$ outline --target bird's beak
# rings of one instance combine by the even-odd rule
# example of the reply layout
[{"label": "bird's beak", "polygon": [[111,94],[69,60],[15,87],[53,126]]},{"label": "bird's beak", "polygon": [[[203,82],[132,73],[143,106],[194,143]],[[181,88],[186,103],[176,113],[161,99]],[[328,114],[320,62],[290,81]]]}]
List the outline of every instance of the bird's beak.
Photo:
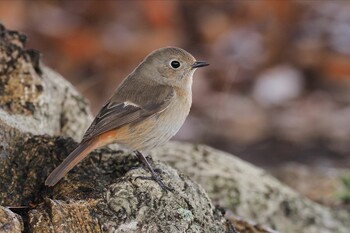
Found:
[{"label": "bird's beak", "polygon": [[209,65],[209,63],[202,61],[196,61],[192,66],[193,70],[195,68],[204,67]]}]

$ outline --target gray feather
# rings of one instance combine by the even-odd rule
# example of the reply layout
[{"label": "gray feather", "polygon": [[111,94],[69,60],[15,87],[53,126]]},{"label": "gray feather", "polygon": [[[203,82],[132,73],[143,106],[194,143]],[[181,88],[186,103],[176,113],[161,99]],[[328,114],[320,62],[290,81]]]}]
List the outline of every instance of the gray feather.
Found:
[{"label": "gray feather", "polygon": [[152,115],[164,111],[176,94],[172,87],[158,85],[154,89],[155,85],[148,80],[137,80],[137,87],[129,84],[135,77],[133,72],[127,80],[129,80],[120,85],[116,92],[102,108],[86,132],[83,138],[84,142],[104,133],[121,127],[127,124],[139,122]]}]

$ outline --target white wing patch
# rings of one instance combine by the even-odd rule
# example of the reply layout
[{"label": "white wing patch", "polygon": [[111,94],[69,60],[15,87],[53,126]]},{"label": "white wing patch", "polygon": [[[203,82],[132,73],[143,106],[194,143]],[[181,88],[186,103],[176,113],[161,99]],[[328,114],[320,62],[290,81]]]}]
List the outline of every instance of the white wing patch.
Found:
[{"label": "white wing patch", "polygon": [[140,106],[131,102],[127,101],[124,101],[126,102],[123,102],[123,108],[124,108],[128,106],[140,107]]}]

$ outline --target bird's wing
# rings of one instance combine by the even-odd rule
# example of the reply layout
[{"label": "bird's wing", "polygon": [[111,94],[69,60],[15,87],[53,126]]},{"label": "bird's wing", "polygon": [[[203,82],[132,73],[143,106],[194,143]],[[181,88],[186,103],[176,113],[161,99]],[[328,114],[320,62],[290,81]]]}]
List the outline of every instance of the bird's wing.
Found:
[{"label": "bird's wing", "polygon": [[142,105],[127,100],[123,101],[108,101],[102,108],[86,132],[83,138],[84,142],[109,131],[117,129],[127,124],[134,123],[141,121],[146,118],[154,114],[159,113],[165,110],[169,105],[175,94],[176,93],[172,90],[162,99],[158,99],[154,102],[150,101]]}]

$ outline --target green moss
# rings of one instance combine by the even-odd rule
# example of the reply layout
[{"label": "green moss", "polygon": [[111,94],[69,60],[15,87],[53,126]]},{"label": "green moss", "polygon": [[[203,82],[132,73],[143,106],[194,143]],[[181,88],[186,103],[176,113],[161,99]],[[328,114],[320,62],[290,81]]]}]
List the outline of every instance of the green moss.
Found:
[{"label": "green moss", "polygon": [[346,175],[348,176],[341,176],[340,179],[343,187],[343,191],[338,195],[338,197],[341,201],[342,203],[346,204],[350,203],[350,175]]}]

